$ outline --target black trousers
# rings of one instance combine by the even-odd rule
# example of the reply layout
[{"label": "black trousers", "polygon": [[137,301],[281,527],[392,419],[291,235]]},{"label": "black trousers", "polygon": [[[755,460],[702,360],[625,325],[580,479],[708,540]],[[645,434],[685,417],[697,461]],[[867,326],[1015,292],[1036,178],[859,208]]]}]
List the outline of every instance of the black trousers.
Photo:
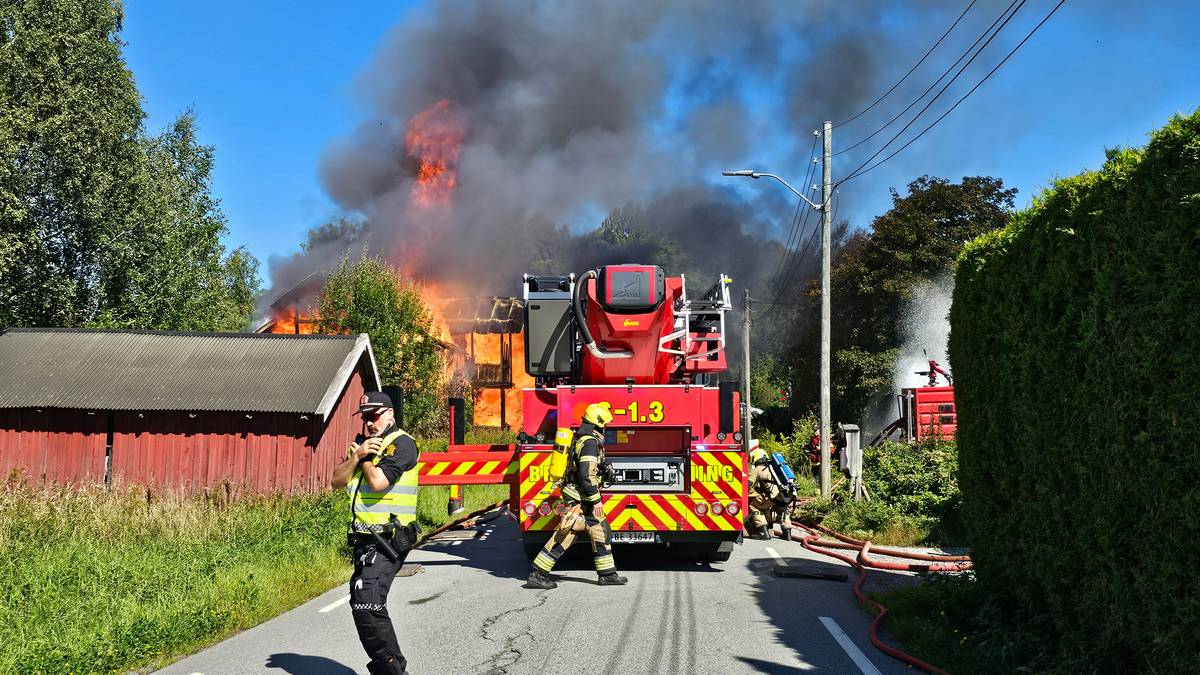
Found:
[{"label": "black trousers", "polygon": [[398,675],[406,669],[406,660],[401,651],[387,608],[387,598],[392,583],[408,554],[408,550],[398,551],[399,558],[393,561],[372,543],[355,543],[353,549],[355,569],[350,582],[350,602],[354,621],[362,644],[371,661],[367,669],[373,674],[391,674]]}]

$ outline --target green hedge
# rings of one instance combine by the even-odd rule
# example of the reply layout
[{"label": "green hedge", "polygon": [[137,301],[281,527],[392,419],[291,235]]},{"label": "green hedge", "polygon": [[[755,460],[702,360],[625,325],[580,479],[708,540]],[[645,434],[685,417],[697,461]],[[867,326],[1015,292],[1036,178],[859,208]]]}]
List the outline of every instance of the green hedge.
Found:
[{"label": "green hedge", "polygon": [[1000,600],[1009,624],[1033,637],[1030,653],[1054,670],[1085,669],[1172,672],[1194,668],[1200,660],[1200,318],[1200,111],[1173,119],[1142,149],[1112,149],[1102,169],[1058,181],[1004,229],[970,242],[960,259],[951,314],[950,359],[955,373],[963,511],[980,582]]}]

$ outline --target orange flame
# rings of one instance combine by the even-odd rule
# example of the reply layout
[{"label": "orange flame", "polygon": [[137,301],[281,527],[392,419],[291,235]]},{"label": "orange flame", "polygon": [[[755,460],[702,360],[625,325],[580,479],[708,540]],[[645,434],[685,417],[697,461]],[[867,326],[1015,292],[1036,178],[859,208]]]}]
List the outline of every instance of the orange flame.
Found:
[{"label": "orange flame", "polygon": [[280,334],[311,334],[315,332],[317,318],[314,312],[302,312],[298,315],[290,310],[280,310],[273,314],[272,319],[265,332]]},{"label": "orange flame", "polygon": [[457,163],[465,132],[462,121],[449,100],[443,99],[413,117],[408,123],[405,140],[408,155],[418,163],[416,179],[410,192],[409,203],[412,208],[425,209],[436,206],[449,206],[457,183]]},{"label": "orange flame", "polygon": [[[525,371],[523,333],[514,333],[511,337],[511,367],[512,387],[507,389],[483,388],[477,390],[474,412],[474,421],[476,425],[497,427],[501,426],[501,395],[504,399],[504,421],[512,428],[520,428],[523,400],[522,389],[534,386],[536,380]],[[477,369],[482,365],[500,364],[501,358],[501,336],[496,334],[474,334],[475,363]]]}]

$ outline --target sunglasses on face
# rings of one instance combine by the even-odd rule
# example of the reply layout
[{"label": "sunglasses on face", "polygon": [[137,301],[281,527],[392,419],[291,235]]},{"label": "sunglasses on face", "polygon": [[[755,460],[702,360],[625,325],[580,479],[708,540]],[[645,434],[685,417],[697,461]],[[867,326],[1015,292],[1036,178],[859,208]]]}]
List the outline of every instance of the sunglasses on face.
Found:
[{"label": "sunglasses on face", "polygon": [[383,415],[383,411],[364,411],[361,415],[363,420],[367,422],[372,422],[378,419]]}]

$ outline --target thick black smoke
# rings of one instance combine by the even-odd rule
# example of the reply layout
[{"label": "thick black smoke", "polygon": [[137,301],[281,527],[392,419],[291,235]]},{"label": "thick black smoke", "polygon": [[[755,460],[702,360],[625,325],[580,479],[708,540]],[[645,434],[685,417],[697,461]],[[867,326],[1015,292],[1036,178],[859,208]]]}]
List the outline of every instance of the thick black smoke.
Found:
[{"label": "thick black smoke", "polygon": [[[754,288],[764,287],[777,267],[795,201],[778,186],[760,182],[749,201],[718,174],[722,168],[780,168],[802,180],[815,122],[843,117],[861,108],[897,64],[876,62],[893,51],[886,17],[905,10],[885,2],[639,2],[569,3],[456,1],[436,2],[411,14],[388,35],[355,86],[373,112],[352,135],[328,148],[320,173],[330,197],[348,212],[365,217],[365,241],[412,272],[480,294],[514,294],[522,271],[557,265],[563,273],[599,263],[658,256],[709,279],[721,271]],[[466,127],[453,206],[442,214],[415,216],[407,204],[414,176],[404,141],[406,123],[415,115],[443,98],[450,101]],[[273,270],[276,289],[329,262],[327,255],[300,256]],[[592,232],[611,210],[622,208],[633,235],[611,230],[604,238]]]}]

